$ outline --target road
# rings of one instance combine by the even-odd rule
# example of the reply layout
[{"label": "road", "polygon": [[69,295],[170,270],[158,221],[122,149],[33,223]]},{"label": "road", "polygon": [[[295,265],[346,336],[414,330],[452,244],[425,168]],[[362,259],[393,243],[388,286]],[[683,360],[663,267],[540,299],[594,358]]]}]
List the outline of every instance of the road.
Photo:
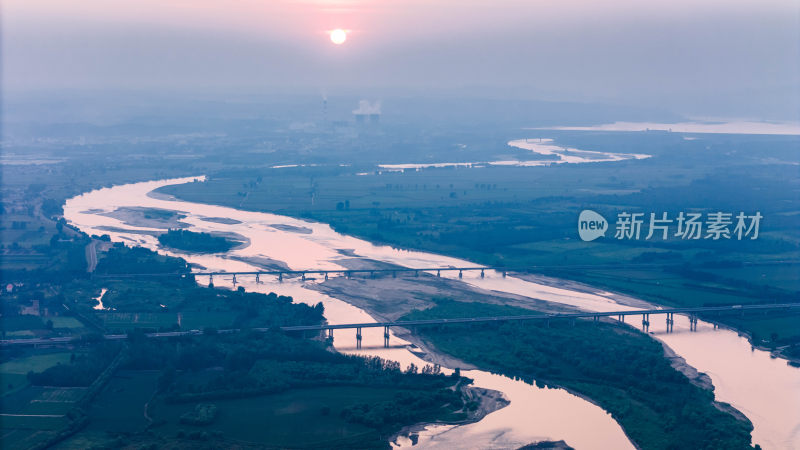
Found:
[{"label": "road", "polygon": [[85,247],[85,251],[87,266],[87,272],[92,273],[95,269],[97,265],[97,241],[93,240]]}]

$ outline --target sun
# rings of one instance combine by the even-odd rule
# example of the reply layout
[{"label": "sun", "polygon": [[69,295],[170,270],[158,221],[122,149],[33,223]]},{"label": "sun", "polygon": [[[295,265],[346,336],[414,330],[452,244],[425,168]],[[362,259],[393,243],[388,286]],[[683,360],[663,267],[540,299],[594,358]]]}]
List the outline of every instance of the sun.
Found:
[{"label": "sun", "polygon": [[330,32],[330,36],[331,42],[337,45],[341,45],[345,42],[347,38],[347,34],[345,30],[339,29],[335,29]]}]

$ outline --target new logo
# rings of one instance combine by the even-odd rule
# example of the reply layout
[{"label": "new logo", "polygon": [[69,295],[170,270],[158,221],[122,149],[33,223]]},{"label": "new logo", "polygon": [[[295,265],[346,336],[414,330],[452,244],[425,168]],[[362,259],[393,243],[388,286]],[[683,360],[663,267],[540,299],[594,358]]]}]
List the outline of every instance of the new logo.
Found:
[{"label": "new logo", "polygon": [[592,241],[604,235],[608,229],[608,223],[603,216],[598,213],[591,210],[585,210],[580,213],[578,223],[578,230],[580,238],[584,241]]}]

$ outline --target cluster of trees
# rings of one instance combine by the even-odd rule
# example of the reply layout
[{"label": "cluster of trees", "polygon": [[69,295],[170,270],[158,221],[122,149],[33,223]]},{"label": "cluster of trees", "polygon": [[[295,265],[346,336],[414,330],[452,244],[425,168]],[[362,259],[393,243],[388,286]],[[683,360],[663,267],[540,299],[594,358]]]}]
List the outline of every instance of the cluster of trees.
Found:
[{"label": "cluster of trees", "polygon": [[59,216],[63,215],[63,205],[61,201],[56,199],[50,198],[45,198],[42,202],[41,209],[44,214],[49,217]]},{"label": "cluster of trees", "polygon": [[114,308],[116,312],[148,312],[161,313],[169,310],[172,315],[175,311],[207,313],[230,312],[235,313],[235,318],[226,322],[220,321],[217,326],[221,328],[263,328],[294,325],[309,325],[318,324],[323,320],[324,308],[321,303],[311,306],[302,303],[294,304],[292,297],[277,295],[273,293],[267,294],[211,288],[199,287],[193,281],[160,279],[162,280],[121,280],[107,283],[109,289],[104,297],[104,305]]},{"label": "cluster of trees", "polygon": [[[800,360],[800,344],[795,344],[786,348],[784,352],[787,356],[796,360]],[[796,362],[794,365],[797,366]]]},{"label": "cluster of trees", "polygon": [[9,244],[7,248],[31,250],[38,256],[45,256],[41,263],[37,263],[31,267],[7,267],[5,261],[0,262],[0,281],[4,283],[13,282],[39,282],[46,280],[54,284],[63,284],[73,280],[87,277],[86,268],[85,247],[89,240],[88,236],[72,237],[60,231],[52,235],[48,244],[38,244],[27,248],[16,242]]},{"label": "cluster of trees", "polygon": [[[247,332],[226,335],[216,334],[186,337],[172,340],[148,339],[141,335],[134,335],[129,339],[130,351],[124,367],[128,369],[160,369],[159,390],[168,402],[203,402],[276,393],[293,389],[326,386],[380,387],[399,391],[398,395],[389,403],[350,410],[346,419],[380,429],[431,419],[443,412],[453,412],[464,408],[461,391],[451,389],[454,385],[472,381],[458,376],[445,376],[434,366],[426,366],[420,371],[416,366],[403,371],[398,363],[375,357],[366,358],[330,352],[322,342],[297,338],[276,331],[267,333]],[[213,376],[197,376],[200,370],[215,368]]]},{"label": "cluster of trees", "polygon": [[217,407],[213,404],[201,403],[196,405],[193,411],[181,415],[179,423],[199,426],[203,426],[211,424],[217,416]]},{"label": "cluster of trees", "polygon": [[[103,299],[104,305],[114,309],[114,313],[152,313],[173,315],[177,312],[189,312],[211,317],[214,313],[225,312],[218,323],[209,324],[221,328],[262,328],[292,325],[306,325],[319,324],[323,319],[324,308],[321,303],[314,306],[294,302],[291,296],[245,292],[243,288],[236,290],[209,288],[197,285],[185,260],[161,255],[144,248],[129,248],[116,243],[98,262],[97,272],[102,274],[129,273],[154,273],[175,274],[175,276],[109,279],[102,280],[102,284],[95,284],[96,291],[102,287],[107,289]],[[165,331],[165,327],[171,328],[177,326],[164,321],[162,325],[148,331]],[[90,307],[85,307],[86,315],[94,315]]]},{"label": "cluster of trees", "polygon": [[158,236],[158,242],[165,246],[181,250],[205,253],[216,253],[225,252],[237,245],[237,242],[218,236],[207,233],[178,229],[171,229],[167,232]]},{"label": "cluster of trees", "polygon": [[191,271],[187,262],[181,258],[170,257],[159,255],[155,252],[142,247],[127,247],[122,243],[115,243],[99,260],[95,272],[102,274],[173,273],[187,274]]},{"label": "cluster of trees", "polygon": [[[432,393],[427,391],[402,391],[397,393],[392,400],[375,403],[362,403],[342,410],[342,417],[349,422],[359,423],[379,430],[400,428],[405,424],[417,422],[440,415],[444,406],[452,410],[462,410],[464,405],[461,395],[456,391],[448,389],[440,389]],[[462,420],[466,417],[466,413],[460,412],[449,417],[453,420]]]}]

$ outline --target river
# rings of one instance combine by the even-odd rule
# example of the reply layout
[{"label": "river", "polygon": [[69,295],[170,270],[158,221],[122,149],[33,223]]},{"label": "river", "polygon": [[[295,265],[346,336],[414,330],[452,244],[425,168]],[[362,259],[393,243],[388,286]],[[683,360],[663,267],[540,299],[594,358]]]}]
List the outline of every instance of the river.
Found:
[{"label": "river", "polygon": [[390,172],[394,171],[417,170],[432,168],[459,167],[474,168],[492,166],[536,167],[567,163],[573,164],[607,162],[613,162],[631,159],[644,159],[652,157],[647,154],[630,154],[582,150],[556,145],[553,139],[547,138],[521,139],[509,141],[508,146],[529,151],[536,154],[550,157],[552,159],[538,160],[500,160],[484,162],[450,162],[428,163],[384,164],[379,164],[379,168]]},{"label": "river", "polygon": [[[194,177],[123,185],[92,191],[68,200],[64,208],[67,221],[88,234],[109,234],[112,240],[145,247],[185,259],[213,271],[252,271],[260,268],[236,258],[264,258],[285,263],[290,269],[345,269],[341,262],[357,257],[410,267],[475,265],[456,258],[377,245],[335,232],[327,225],[273,214],[244,211],[226,207],[179,201],[150,193],[161,186],[192,182]],[[699,322],[697,332],[689,332],[688,318],[677,315],[673,333],[666,334],[664,321],[653,318],[650,330],[654,337],[664,342],[692,366],[709,375],[715,386],[717,400],[732,404],[754,423],[753,440],[764,448],[784,449],[800,448],[800,371],[760,350],[752,349],[747,340],[733,331],[715,328],[709,323]],[[420,432],[417,446],[428,448],[511,448],[542,440],[564,440],[577,449],[633,448],[621,427],[601,408],[562,389],[542,388],[479,370],[464,370],[462,374],[474,379],[476,386],[503,392],[510,404],[475,423],[457,426],[431,426]],[[160,248],[153,234],[163,232],[165,227],[142,226],[119,215],[111,217],[107,214],[119,209],[140,207],[174,210],[186,216],[179,221],[193,231],[239,234],[250,242],[225,254],[199,255],[168,251]],[[475,287],[575,306],[587,310],[621,310],[634,308],[620,296],[598,290],[565,288],[551,283],[533,282],[487,270],[485,279],[477,273],[466,272],[462,281]],[[375,320],[361,309],[311,288],[321,280],[285,279],[282,283],[270,277],[261,277],[262,284],[241,276],[238,284],[251,291],[280,293],[310,304],[323,302],[329,323],[371,322]],[[354,337],[344,332],[337,334],[334,344],[339,351],[381,356],[401,363],[425,365],[397,336],[392,336],[392,348],[383,349],[383,329],[365,329],[362,349],[356,351]],[[403,447],[412,445],[409,439],[401,437],[393,445]],[[231,286],[231,279],[213,279],[216,286]]]}]

